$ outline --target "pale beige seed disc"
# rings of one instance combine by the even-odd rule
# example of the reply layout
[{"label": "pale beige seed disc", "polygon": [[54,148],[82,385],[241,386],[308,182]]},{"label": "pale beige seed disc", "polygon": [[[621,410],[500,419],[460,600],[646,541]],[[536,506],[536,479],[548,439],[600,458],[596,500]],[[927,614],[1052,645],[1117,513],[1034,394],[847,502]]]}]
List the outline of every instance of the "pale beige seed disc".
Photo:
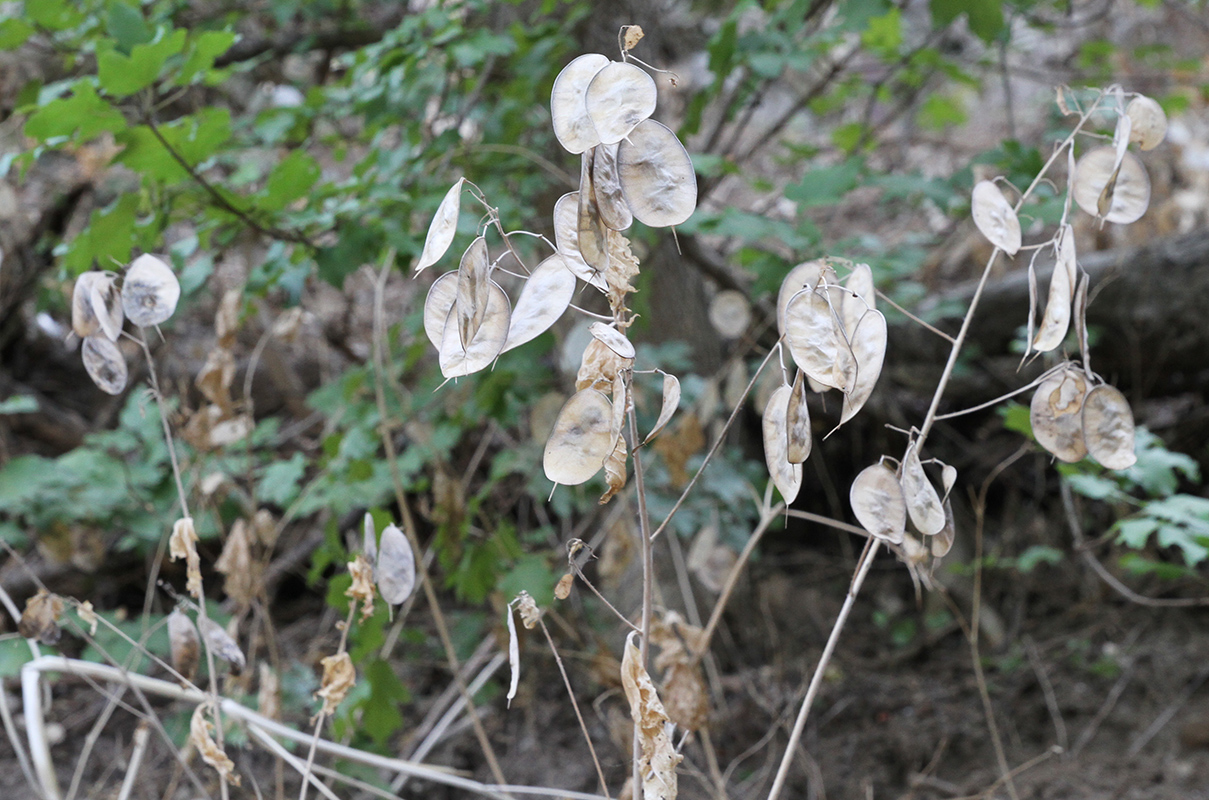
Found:
[{"label": "pale beige seed disc", "polygon": [[557,252],[540,263],[527,279],[512,313],[510,327],[503,352],[510,350],[535,338],[550,328],[567,309],[574,295],[576,279],[563,258]]},{"label": "pale beige seed disc", "polygon": [[561,70],[554,83],[551,96],[551,112],[553,128],[557,139],[563,147],[573,154],[579,154],[599,143],[600,137],[588,114],[585,98],[588,86],[599,71],[611,62],[605,55],[592,53],[579,56]]},{"label": "pale beige seed disc", "polygon": [[984,180],[977,183],[972,194],[972,217],[980,232],[994,245],[1010,255],[1014,255],[1021,247],[1021,229],[1016,213],[996,184],[991,181]]},{"label": "pale beige seed disc", "polygon": [[691,216],[696,207],[697,191],[695,172],[689,155],[672,130],[653,120],[645,120],[638,125],[620,145],[618,153],[619,178],[623,193],[635,219],[651,227],[667,227],[681,224]]},{"label": "pale beige seed disc", "polygon": [[633,215],[622,192],[617,161],[619,144],[602,144],[595,147],[592,165],[592,178],[596,201],[601,220],[607,228],[618,231],[624,231],[632,225]]},{"label": "pale beige seed disc", "polygon": [[555,204],[553,216],[556,246],[558,251],[574,275],[581,280],[594,286],[606,293],[608,288],[602,272],[591,267],[585,260],[580,250],[578,224],[579,192],[572,192],[563,195]]},{"label": "pale beige seed disc", "polygon": [[846,290],[841,303],[841,315],[846,336],[851,340],[857,324],[868,310],[876,308],[876,293],[871,269],[869,264],[855,264],[844,285]]},{"label": "pale beige seed disc", "polygon": [[415,268],[416,274],[440,260],[447,251],[455,236],[458,219],[461,191],[466,179],[460,179],[449,189],[439,205],[429,226],[421,256]]},{"label": "pale beige seed disc", "polygon": [[735,339],[741,336],[749,327],[752,317],[751,304],[746,294],[737,290],[727,289],[717,293],[710,302],[709,317],[711,323],[720,336],[726,339]]},{"label": "pale beige seed disc", "polygon": [[793,464],[800,464],[806,461],[812,449],[812,433],[807,400],[807,385],[802,372],[798,371],[789,394],[786,419],[787,441],[787,460]]},{"label": "pale beige seed disc", "polygon": [[1046,308],[1037,334],[1032,344],[1033,351],[1048,352],[1058,347],[1065,339],[1071,319],[1072,301],[1075,287],[1070,278],[1070,273],[1066,264],[1060,260],[1055,263],[1051,280]]},{"label": "pale beige seed disc", "polygon": [[674,375],[664,373],[663,380],[662,397],[660,413],[654,426],[643,441],[644,444],[654,438],[668,423],[677,409],[681,396],[681,389],[679,381]]},{"label": "pale beige seed disc", "polygon": [[815,288],[823,277],[826,277],[829,283],[834,282],[835,275],[831,267],[821,260],[818,259],[797,264],[784,278],[778,293],[777,310],[778,333],[785,334],[785,311],[789,301],[805,288]]},{"label": "pale beige seed disc", "polygon": [[1111,385],[1103,384],[1091,390],[1086,397],[1082,414],[1083,434],[1090,455],[1098,462],[1107,468],[1117,470],[1128,468],[1137,462],[1134,448],[1135,428],[1133,415],[1128,402],[1122,393]]},{"label": "pale beige seed disc", "polygon": [[840,425],[846,423],[861,410],[868,400],[877,384],[884,362],[888,341],[888,331],[885,316],[879,311],[871,309],[861,319],[852,335],[851,346],[857,366],[856,374],[851,387],[844,397]]},{"label": "pale beige seed disc", "polygon": [[111,395],[119,395],[125,388],[128,378],[127,366],[124,357],[116,344],[103,336],[91,336],[83,340],[82,351],[82,360],[87,372],[95,384],[103,391]]},{"label": "pale beige seed disc", "polygon": [[1070,369],[1059,372],[1043,381],[1034,394],[1030,406],[1030,419],[1034,436],[1040,445],[1060,460],[1068,462],[1077,462],[1086,456],[1088,452],[1083,434],[1082,415],[1083,403],[1087,390],[1086,379],[1077,370]]},{"label": "pale beige seed disc", "polygon": [[462,346],[456,308],[452,309],[448,315],[439,352],[439,362],[442,373],[446,378],[460,377],[474,373],[490,365],[501,352],[509,331],[511,311],[509,300],[503,290],[495,282],[488,281],[489,293],[483,322],[467,347]]},{"label": "pale beige seed disc", "polygon": [[941,498],[924,471],[917,449],[914,442],[909,446],[902,463],[900,484],[906,501],[908,514],[912,523],[920,533],[929,536],[934,536],[943,529],[945,521]]},{"label": "pale beige seed disc", "polygon": [[945,524],[939,533],[930,540],[931,553],[934,558],[943,558],[951,549],[955,539],[955,522],[950,502],[947,496],[943,503],[943,508],[945,516]]},{"label": "pale beige seed disc", "polygon": [[1084,212],[1112,223],[1128,224],[1140,218],[1148,208],[1150,196],[1150,182],[1145,169],[1140,160],[1131,153],[1125,153],[1119,170],[1114,173],[1116,151],[1110,146],[1103,146],[1088,151],[1077,163],[1073,194],[1075,201]]},{"label": "pale beige seed disc", "polygon": [[443,338],[446,321],[456,301],[458,284],[458,271],[451,271],[441,276],[433,283],[425,300],[424,313],[424,326],[426,334],[433,346],[439,349]]},{"label": "pale beige seed disc", "polygon": [[1142,151],[1148,151],[1158,146],[1165,138],[1168,124],[1166,115],[1160,104],[1149,97],[1140,95],[1133,98],[1126,107],[1126,113],[1131,121],[1130,141],[1138,142]]},{"label": "pale beige seed disc", "polygon": [[788,459],[787,412],[791,391],[791,386],[783,385],[773,392],[765,408],[762,423],[763,440],[767,467],[773,482],[787,504],[792,503],[799,493],[802,480],[803,470],[801,463],[790,463]]},{"label": "pale beige seed disc", "polygon": [[576,393],[563,405],[545,447],[543,465],[546,476],[556,484],[577,485],[584,483],[600,471],[606,458],[613,452],[615,442],[611,432],[612,407],[607,397],[596,389],[585,389]]},{"label": "pale beige seed disc", "polygon": [[374,573],[379,593],[385,602],[390,605],[398,605],[406,601],[414,589],[416,578],[415,556],[407,537],[396,525],[390,524],[384,530],[379,544]]},{"label": "pale beige seed disc", "polygon": [[834,368],[842,342],[837,319],[826,292],[821,290],[803,290],[793,297],[786,306],[785,321],[785,341],[796,364],[808,377],[827,387],[838,388]]},{"label": "pale beige seed disc", "polygon": [[613,62],[606,65],[595,74],[588,85],[585,96],[585,103],[588,115],[603,144],[613,144],[621,141],[654,112],[657,101],[657,88],[653,78],[644,70],[627,62]]},{"label": "pale beige seed disc", "polygon": [[122,302],[126,317],[139,327],[149,327],[166,321],[174,312],[181,293],[179,282],[171,269],[164,261],[151,255],[145,254],[138,257],[127,270],[123,281]]},{"label": "pale beige seed disc", "polygon": [[103,285],[107,282],[105,273],[98,271],[89,271],[81,274],[77,279],[73,289],[72,310],[72,326],[74,334],[82,339],[102,333],[101,323],[98,318],[93,301],[94,290]]},{"label": "pale beige seed disc", "polygon": [[850,502],[858,522],[874,537],[893,544],[900,544],[904,539],[907,513],[907,505],[898,480],[893,470],[882,464],[875,464],[864,469],[855,479],[850,489]]},{"label": "pale beige seed disc", "polygon": [[623,333],[601,321],[595,321],[588,328],[593,337],[601,342],[620,357],[626,359],[633,359],[635,355],[635,350],[633,345]]},{"label": "pale beige seed disc", "polygon": [[104,276],[101,280],[93,281],[89,288],[89,298],[96,318],[105,336],[115,343],[121,334],[124,320],[124,313],[121,296],[116,286],[115,275],[100,273]]},{"label": "pale beige seed disc", "polygon": [[487,307],[491,292],[489,255],[485,237],[481,236],[474,240],[464,253],[457,272],[456,310],[460,340],[464,348],[474,339],[487,313]]},{"label": "pale beige seed disc", "polygon": [[581,179],[578,193],[577,224],[578,243],[580,255],[589,266],[600,272],[605,272],[609,265],[607,231],[601,219],[595,195],[591,166],[594,160],[595,147],[581,156]]}]

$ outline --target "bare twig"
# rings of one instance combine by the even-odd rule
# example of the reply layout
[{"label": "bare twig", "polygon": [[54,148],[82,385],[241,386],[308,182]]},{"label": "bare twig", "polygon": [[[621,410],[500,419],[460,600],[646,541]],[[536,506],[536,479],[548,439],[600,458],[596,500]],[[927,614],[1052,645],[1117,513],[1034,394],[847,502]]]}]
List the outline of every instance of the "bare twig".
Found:
[{"label": "bare twig", "polygon": [[125,776],[116,800],[128,800],[133,790],[149,741],[150,728],[146,722],[142,722],[137,726],[132,738],[132,751],[129,759]]},{"label": "bare twig", "polygon": [[1057,744],[1064,753],[1069,749],[1068,735],[1055,692],[1035,643],[1027,634],[1023,639],[1026,652],[1039,684],[1042,690],[1046,705],[1055,729]]},{"label": "bare twig", "polygon": [[585,723],[564,665],[553,640],[543,619],[539,618],[538,622],[542,629],[556,662],[573,708],[596,770],[602,793],[611,800],[606,781],[590,735]]}]

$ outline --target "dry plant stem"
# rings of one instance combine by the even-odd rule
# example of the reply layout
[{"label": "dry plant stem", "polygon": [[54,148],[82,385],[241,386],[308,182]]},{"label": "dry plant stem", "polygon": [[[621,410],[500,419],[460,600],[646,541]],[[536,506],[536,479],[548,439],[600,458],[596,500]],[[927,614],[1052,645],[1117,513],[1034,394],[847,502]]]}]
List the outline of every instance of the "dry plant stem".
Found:
[{"label": "dry plant stem", "polygon": [[921,318],[906,309],[880,290],[875,290],[876,296],[897,310],[909,319],[952,344],[955,341],[953,337],[925,321]]},{"label": "dry plant stem", "polygon": [[271,752],[296,770],[302,778],[303,784],[312,783],[319,792],[331,800],[340,800],[335,794],[312,773],[315,765],[301,761],[254,724],[248,724],[248,730],[251,736],[257,740]]},{"label": "dry plant stem", "polygon": [[[315,727],[302,777],[299,795],[299,800],[306,800],[307,792],[311,777],[311,770],[313,766],[319,739],[328,713],[326,698],[323,707],[316,715]],[[341,629],[341,635],[336,654],[338,656],[346,651],[348,633],[352,625],[357,608],[357,602],[355,598],[350,598],[348,614]]]},{"label": "dry plant stem", "polygon": [[603,772],[590,735],[577,702],[561,657],[543,619],[539,618],[538,622],[542,629],[558,667],[586,743],[593,761],[598,777],[601,789],[606,798],[611,798]]},{"label": "dry plant stem", "polygon": [[836,646],[840,635],[862,585],[870,569],[880,547],[881,541],[872,537],[859,562],[852,582],[804,697],[772,787],[767,800],[776,800],[784,786],[813,701],[821,685],[824,673]]},{"label": "dry plant stem", "polygon": [[133,743],[132,751],[128,763],[127,771],[116,800],[129,800],[135,784],[149,741],[150,727],[144,722],[139,724],[132,737]]},{"label": "dry plant stem", "polygon": [[[34,775],[29,756],[18,734],[9,704],[7,692],[0,686],[0,719],[7,735],[17,756],[21,769],[27,783],[31,788],[39,785]],[[5,589],[0,585],[0,603],[7,609],[15,625],[21,618],[21,613]],[[40,648],[34,639],[25,639],[34,659],[41,656]]]},{"label": "dry plant stem", "polygon": [[1029,660],[1041,686],[1046,705],[1055,729],[1057,745],[1065,753],[1069,748],[1069,741],[1066,728],[1052,683],[1049,678],[1037,647],[1032,638],[1026,635],[1022,640]]},{"label": "dry plant stem", "polygon": [[[638,435],[635,410],[631,402],[627,411],[632,447],[636,492],[639,511],[639,524],[642,549],[643,590],[642,595],[640,663],[645,671],[649,662],[649,645],[653,600],[653,542],[646,503],[646,495],[643,472],[638,444],[641,440]],[[643,785],[640,773],[641,741],[640,719],[636,717],[633,721],[632,774],[634,795],[638,793]],[[627,378],[627,383],[632,383],[632,372]]]},{"label": "dry plant stem", "polygon": [[590,589],[621,622],[634,631],[641,633],[640,627],[636,625],[622,614],[588,579],[578,564],[571,564],[572,568],[581,581]]},{"label": "dry plant stem", "polygon": [[774,354],[778,352],[780,343],[779,338],[777,344],[772,347],[751,378],[742,395],[696,473],[692,477],[663,521],[649,537],[652,541],[660,535],[683,504],[714,456],[720,448],[756,382]]},{"label": "dry plant stem", "polygon": [[[385,450],[404,532],[414,552],[423,553],[406,497],[397,462],[397,456],[390,430],[384,383],[386,379],[385,328],[384,302],[383,297],[385,282],[395,258],[395,252],[392,248],[387,254],[375,285],[373,328],[374,386],[381,427],[381,436]],[[451,637],[426,564],[421,560],[419,572],[420,583],[428,604],[454,680],[466,704],[476,737],[495,781],[499,784],[505,784],[506,780],[467,687]]]}]

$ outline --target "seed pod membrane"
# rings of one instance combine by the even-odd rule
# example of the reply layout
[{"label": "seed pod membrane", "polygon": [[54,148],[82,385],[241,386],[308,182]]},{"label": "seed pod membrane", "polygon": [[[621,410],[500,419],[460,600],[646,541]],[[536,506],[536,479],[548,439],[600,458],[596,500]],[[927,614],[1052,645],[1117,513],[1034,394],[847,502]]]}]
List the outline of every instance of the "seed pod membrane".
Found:
[{"label": "seed pod membrane", "polygon": [[148,327],[165,322],[174,312],[182,290],[174,273],[166,263],[152,255],[145,254],[138,257],[126,271],[121,292],[123,308],[126,316],[138,327]]},{"label": "seed pod membrane", "polygon": [[440,348],[444,333],[445,324],[456,301],[458,285],[458,271],[452,271],[439,276],[430,288],[424,304],[424,326],[426,334],[435,348]]},{"label": "seed pod membrane", "polygon": [[938,534],[930,539],[930,545],[931,553],[934,558],[942,558],[950,551],[955,539],[955,523],[951,505],[946,492],[946,497],[943,503],[945,522],[944,526]]},{"label": "seed pod membrane", "polygon": [[1168,124],[1166,114],[1160,105],[1150,97],[1140,95],[1133,98],[1126,107],[1126,113],[1131,121],[1130,141],[1138,142],[1142,151],[1148,151],[1158,146],[1165,137]]},{"label": "seed pod membrane", "polygon": [[787,504],[793,503],[800,489],[803,471],[800,463],[789,463],[788,456],[787,411],[791,393],[791,387],[783,385],[773,392],[766,405],[762,422],[763,438],[766,462],[771,478]]},{"label": "seed pod membrane", "polygon": [[1134,449],[1135,426],[1131,409],[1124,395],[1114,387],[1103,383],[1091,390],[1084,400],[1082,415],[1083,434],[1088,451],[1095,460],[1107,468],[1117,470],[1128,468],[1137,461]]},{"label": "seed pod membrane", "polygon": [[577,230],[579,252],[584,261],[595,270],[602,272],[608,269],[609,263],[607,232],[600,215],[593,182],[591,165],[594,161],[596,147],[581,155],[581,176],[578,193]]},{"label": "seed pod membrane", "polygon": [[1071,280],[1069,267],[1060,260],[1055,263],[1049,289],[1047,304],[1038,332],[1032,343],[1032,349],[1038,352],[1048,352],[1058,347],[1065,338],[1069,328],[1071,317],[1071,305],[1075,287]]},{"label": "seed pod membrane", "polygon": [[653,79],[645,70],[626,62],[612,62],[607,64],[596,73],[588,85],[585,95],[585,105],[590,119],[603,144],[613,144],[621,141],[654,112],[657,101],[657,89]]},{"label": "seed pod membrane", "polygon": [[551,96],[551,114],[554,132],[560,144],[571,153],[578,154],[600,143],[600,135],[596,130],[588,113],[585,97],[589,85],[598,72],[611,62],[605,55],[592,53],[579,56],[564,67],[555,80]]},{"label": "seed pod membrane", "polygon": [[461,191],[466,179],[460,179],[449,189],[439,205],[429,226],[421,256],[415,267],[416,274],[440,260],[447,251],[455,236],[458,219]]},{"label": "seed pod membrane", "polygon": [[526,281],[516,305],[512,311],[507,339],[502,352],[510,350],[535,338],[550,328],[563,314],[573,298],[576,284],[575,275],[571,272],[562,256],[556,253],[539,264]]},{"label": "seed pod membrane", "polygon": [[788,398],[786,422],[787,436],[787,460],[792,464],[801,464],[808,458],[812,447],[812,433],[808,408],[804,373],[798,370]]},{"label": "seed pod membrane", "polygon": [[1140,218],[1148,208],[1150,196],[1150,182],[1144,166],[1132,153],[1125,153],[1119,167],[1115,167],[1117,154],[1112,146],[1102,146],[1089,151],[1077,162],[1073,195],[1075,201],[1084,212],[1109,222],[1125,224],[1133,222]]},{"label": "seed pod membrane", "polygon": [[848,346],[842,340],[834,311],[827,292],[821,289],[811,290],[807,289],[797,293],[787,304],[784,323],[785,342],[795,363],[809,377],[826,387],[839,388],[834,368],[838,358],[840,348]]},{"label": "seed pod membrane", "polygon": [[625,334],[613,327],[601,321],[596,321],[589,326],[589,331],[593,337],[601,342],[618,356],[625,359],[632,359],[636,356],[634,347]]},{"label": "seed pod membrane", "polygon": [[1083,434],[1082,414],[1084,399],[1087,392],[1086,380],[1081,373],[1073,369],[1066,369],[1056,373],[1042,382],[1034,394],[1030,406],[1030,419],[1034,435],[1039,444],[1060,460],[1068,462],[1078,462],[1088,454]]},{"label": "seed pod membrane", "polygon": [[823,277],[827,277],[829,283],[835,279],[834,271],[824,261],[817,259],[796,265],[784,278],[778,293],[777,306],[778,333],[785,333],[785,315],[787,307],[790,301],[805,289],[813,289]]},{"label": "seed pod membrane", "polygon": [[857,414],[868,400],[877,384],[884,362],[888,341],[888,330],[884,314],[874,309],[870,309],[864,314],[852,335],[851,348],[857,366],[857,370],[849,390],[844,397],[840,425],[844,424]]},{"label": "seed pod membrane", "polygon": [[941,500],[935,488],[927,477],[914,442],[909,446],[902,463],[900,483],[911,522],[920,533],[929,536],[937,535],[944,526],[944,512]]},{"label": "seed pod membrane", "polygon": [[618,166],[618,144],[602,144],[595,147],[592,168],[592,180],[597,207],[602,221],[607,228],[617,231],[624,231],[631,226],[633,219],[632,211],[626,201],[621,187]]},{"label": "seed pod membrane", "polygon": [[611,431],[612,407],[607,397],[597,390],[589,388],[578,392],[567,401],[560,411],[544,451],[543,465],[546,476],[556,484],[575,485],[584,483],[600,471],[606,458],[614,451],[615,439]]},{"label": "seed pod membrane", "polygon": [[103,336],[90,336],[84,340],[81,352],[84,366],[94,383],[103,391],[111,395],[119,395],[125,388],[128,378],[127,366],[124,357],[116,344]]},{"label": "seed pod membrane", "polygon": [[850,503],[859,522],[872,536],[892,544],[898,544],[903,541],[907,515],[907,505],[898,480],[893,471],[883,464],[875,464],[864,469],[853,482],[850,491]]},{"label": "seed pod membrane", "polygon": [[677,409],[681,395],[681,388],[678,379],[673,375],[664,373],[663,380],[662,399],[660,413],[654,426],[643,441],[643,445],[650,441],[661,432],[671,419]]},{"label": "seed pod membrane", "polygon": [[390,605],[399,605],[406,601],[414,589],[416,577],[415,557],[406,535],[394,524],[390,524],[383,531],[379,545],[374,573],[379,593],[385,602]]},{"label": "seed pod membrane", "polygon": [[168,616],[167,623],[172,667],[186,680],[193,680],[200,660],[201,646],[197,628],[189,615],[177,608]]},{"label": "seed pod membrane", "polygon": [[446,378],[460,377],[474,373],[490,365],[502,350],[509,330],[511,311],[507,296],[495,282],[488,281],[488,300],[483,321],[474,337],[465,348],[462,344],[456,307],[448,313],[439,353],[439,362],[442,373]]},{"label": "seed pod membrane", "polygon": [[620,186],[635,219],[651,227],[665,227],[679,225],[691,216],[696,207],[697,187],[694,168],[687,152],[674,133],[661,123],[649,119],[640,123],[619,146],[617,159]]},{"label": "seed pod membrane", "polygon": [[581,251],[579,241],[579,192],[573,192],[564,195],[556,202],[553,215],[556,245],[558,252],[564,259],[567,266],[577,278],[595,286],[603,292],[607,292],[608,288],[602,272],[589,265]]},{"label": "seed pod membrane", "polygon": [[1016,213],[996,184],[990,181],[984,180],[977,183],[972,194],[972,217],[980,232],[995,246],[1001,249],[1009,255],[1015,255],[1021,247],[1021,229]]},{"label": "seed pod membrane", "polygon": [[490,293],[489,273],[490,269],[488,248],[484,237],[480,236],[474,240],[464,253],[457,272],[457,284],[456,303],[459,337],[462,345],[465,349],[475,337],[487,313]]}]

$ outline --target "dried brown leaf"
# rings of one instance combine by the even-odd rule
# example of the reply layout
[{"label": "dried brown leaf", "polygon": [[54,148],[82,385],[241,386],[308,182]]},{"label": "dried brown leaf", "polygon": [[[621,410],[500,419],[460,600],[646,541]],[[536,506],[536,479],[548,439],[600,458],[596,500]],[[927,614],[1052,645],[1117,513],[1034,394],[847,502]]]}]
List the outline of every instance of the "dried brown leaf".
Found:
[{"label": "dried brown leaf", "polygon": [[28,639],[36,639],[44,645],[54,645],[61,639],[61,631],[59,620],[65,608],[63,600],[57,595],[50,593],[44,588],[40,588],[37,593],[27,599],[18,626],[19,635]]},{"label": "dried brown leaf", "polygon": [[95,610],[91,602],[86,600],[80,603],[76,607],[76,612],[81,622],[89,627],[89,635],[95,637],[99,623],[99,619]]},{"label": "dried brown leaf", "polygon": [[249,606],[258,595],[261,589],[262,567],[260,561],[252,558],[252,543],[248,525],[242,518],[234,522],[228,535],[221,554],[215,563],[215,570],[224,575],[224,591],[241,606]]},{"label": "dried brown leaf", "polygon": [[359,553],[347,564],[352,581],[350,587],[343,593],[355,603],[359,602],[361,606],[360,615],[360,622],[364,623],[374,612],[374,567],[364,553]]},{"label": "dried brown leaf", "polygon": [[281,714],[281,692],[280,679],[267,661],[261,661],[258,666],[259,686],[257,694],[257,710],[262,716],[275,720],[280,720]]},{"label": "dried brown leaf", "polygon": [[212,737],[211,730],[213,726],[206,717],[214,712],[212,703],[207,702],[198,705],[192,714],[189,741],[197,750],[202,759],[217,771],[222,778],[236,786],[240,786],[240,776],[234,772],[234,763],[218,745]]},{"label": "dried brown leaf", "polygon": [[641,752],[639,770],[643,783],[643,800],[675,800],[678,789],[675,768],[683,758],[675,752],[668,730],[669,719],[653,683],[642,662],[640,651],[633,641],[637,633],[631,632],[626,640],[621,667],[621,680],[630,708],[631,718],[637,723]]},{"label": "dried brown leaf", "polygon": [[620,356],[598,339],[594,338],[584,350],[580,369],[577,374],[576,388],[581,390],[590,387],[607,388],[611,387],[619,371],[631,368],[634,361]]},{"label": "dried brown leaf", "polygon": [[320,662],[323,668],[323,675],[320,689],[314,695],[323,700],[323,706],[319,713],[325,716],[333,713],[356,683],[356,673],[348,652],[340,652],[333,655],[325,657]]},{"label": "dried brown leaf", "polygon": [[200,572],[200,559],[195,545],[198,540],[191,517],[183,517],[175,522],[169,541],[169,548],[170,560],[185,559],[187,570],[187,590],[196,599],[201,599],[202,585],[202,580]]},{"label": "dried brown leaf", "polygon": [[561,577],[557,583],[554,590],[554,595],[556,599],[563,600],[567,599],[573,586],[574,580],[574,573],[568,572]]}]

